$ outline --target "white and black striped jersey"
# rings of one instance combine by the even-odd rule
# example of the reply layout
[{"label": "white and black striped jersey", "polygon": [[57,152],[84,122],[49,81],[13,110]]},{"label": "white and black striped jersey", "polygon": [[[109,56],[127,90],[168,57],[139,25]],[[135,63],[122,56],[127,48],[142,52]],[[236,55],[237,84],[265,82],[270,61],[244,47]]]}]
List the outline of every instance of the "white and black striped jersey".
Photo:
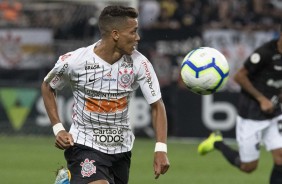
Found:
[{"label": "white and black striped jersey", "polygon": [[70,131],[76,143],[91,147],[105,153],[112,154],[130,151],[132,147],[135,138],[131,129],[128,112],[129,108],[129,103],[134,91],[140,86],[143,94],[149,104],[153,103],[161,98],[161,94],[158,79],[152,66],[148,59],[136,50],[130,56],[125,55],[114,64],[109,64],[94,53],[94,48],[97,43],[87,47],[78,49],[72,52],[67,53],[61,56],[53,68],[43,80],[48,82],[53,89],[62,89],[65,85],[69,83],[71,87],[74,99],[73,114],[72,118],[73,122],[71,126]]}]

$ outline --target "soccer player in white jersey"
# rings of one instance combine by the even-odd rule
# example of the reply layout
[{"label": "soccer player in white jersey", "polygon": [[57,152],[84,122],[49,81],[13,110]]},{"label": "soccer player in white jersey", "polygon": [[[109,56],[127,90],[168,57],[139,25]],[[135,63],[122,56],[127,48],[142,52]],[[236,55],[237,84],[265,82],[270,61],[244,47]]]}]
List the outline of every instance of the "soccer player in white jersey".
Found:
[{"label": "soccer player in white jersey", "polygon": [[[158,79],[149,60],[135,49],[140,38],[137,32],[138,24],[137,18],[139,13],[133,8],[120,6],[107,6],[101,13],[99,17],[99,27],[102,39],[87,47],[78,49],[60,56],[55,66],[44,79],[41,89],[45,106],[51,122],[53,126],[53,130],[56,137],[56,147],[63,149],[71,177],[70,183],[79,184],[128,184],[131,155],[131,151],[134,140],[134,136],[131,129],[128,111],[128,106],[133,92],[140,86],[146,100],[151,105],[153,126],[156,134],[156,143],[154,157],[154,168],[155,178],[158,178],[160,174],[164,174],[168,169],[170,164],[167,156],[167,121],[165,108],[161,96]],[[61,89],[68,84],[71,86],[74,98],[73,114],[72,116],[73,122],[69,131],[65,130],[58,114],[55,95],[55,90]]]}]

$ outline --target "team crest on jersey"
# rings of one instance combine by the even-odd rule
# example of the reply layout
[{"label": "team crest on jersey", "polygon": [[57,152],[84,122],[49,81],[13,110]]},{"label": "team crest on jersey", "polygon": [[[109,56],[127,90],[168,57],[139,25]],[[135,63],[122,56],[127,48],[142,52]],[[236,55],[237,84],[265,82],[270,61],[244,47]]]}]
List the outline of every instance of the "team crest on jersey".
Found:
[{"label": "team crest on jersey", "polygon": [[132,84],[133,78],[134,74],[133,76],[133,70],[131,69],[126,68],[119,70],[119,78],[118,82],[121,87],[126,88]]},{"label": "team crest on jersey", "polygon": [[87,158],[83,161],[85,162],[81,162],[80,166],[82,167],[81,169],[81,173],[83,177],[89,177],[93,174],[96,173],[96,166],[92,163],[96,162],[94,160],[90,160]]},{"label": "team crest on jersey", "polygon": [[132,84],[134,75],[133,72],[133,61],[131,57],[127,55],[126,55],[122,58],[125,60],[121,63],[119,71],[119,77],[118,82],[120,87],[126,88]]}]

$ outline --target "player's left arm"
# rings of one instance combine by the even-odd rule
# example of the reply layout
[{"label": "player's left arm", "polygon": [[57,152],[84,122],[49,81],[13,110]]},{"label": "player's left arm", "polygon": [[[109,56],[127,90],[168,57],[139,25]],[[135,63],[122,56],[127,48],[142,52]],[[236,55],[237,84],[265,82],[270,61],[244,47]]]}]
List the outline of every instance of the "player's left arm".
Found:
[{"label": "player's left arm", "polygon": [[169,168],[170,164],[167,155],[167,149],[166,145],[167,141],[167,120],[165,107],[163,102],[161,98],[159,100],[151,104],[152,112],[152,117],[153,127],[155,131],[156,137],[156,145],[154,157],[154,168],[155,178],[157,179],[160,175],[161,174],[165,174]]},{"label": "player's left arm", "polygon": [[156,144],[154,158],[154,164],[153,164],[155,176],[156,180],[161,174],[165,174],[169,167],[169,161],[167,155],[167,120],[165,107],[161,97],[160,85],[159,84],[158,79],[151,63],[146,58],[141,56],[139,59],[140,63],[138,63],[138,58],[136,58],[136,62],[133,63],[138,67],[136,71],[138,71],[137,77],[137,81],[140,85],[141,89],[146,100],[150,105],[151,103],[152,117],[153,127],[155,132],[156,138]]}]

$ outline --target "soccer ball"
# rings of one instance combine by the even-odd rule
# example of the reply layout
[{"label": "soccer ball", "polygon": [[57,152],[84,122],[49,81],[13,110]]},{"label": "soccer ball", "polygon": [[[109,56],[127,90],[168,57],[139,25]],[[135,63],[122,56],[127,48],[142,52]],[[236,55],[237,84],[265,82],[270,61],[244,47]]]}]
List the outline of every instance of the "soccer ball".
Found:
[{"label": "soccer ball", "polygon": [[214,93],[218,91],[225,85],[228,80],[229,76],[229,66],[227,61],[224,55],[217,50],[213,48],[209,47],[200,47],[188,53],[185,57],[182,63],[181,68],[181,77],[184,83],[189,90],[197,94],[206,95]]}]

